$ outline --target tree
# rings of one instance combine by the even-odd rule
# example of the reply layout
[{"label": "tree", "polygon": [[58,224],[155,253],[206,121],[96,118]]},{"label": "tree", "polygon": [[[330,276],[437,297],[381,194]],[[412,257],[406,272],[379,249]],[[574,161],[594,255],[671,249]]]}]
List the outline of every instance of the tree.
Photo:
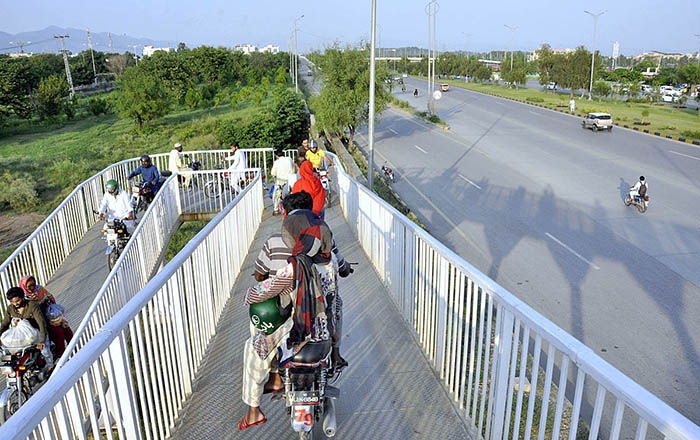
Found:
[{"label": "tree", "polygon": [[185,106],[191,110],[196,109],[199,105],[201,100],[201,96],[195,88],[190,88],[187,92],[185,96]]},{"label": "tree", "polygon": [[612,91],[611,87],[606,82],[602,81],[596,81],[593,86],[592,93],[598,97],[600,102],[600,97],[606,97],[610,95]]},{"label": "tree", "polygon": [[492,71],[491,68],[481,63],[479,63],[479,65],[476,69],[472,75],[473,75],[473,77],[482,82],[490,79],[492,75]]},{"label": "tree", "polygon": [[29,69],[27,64],[18,63],[8,58],[0,59],[0,126],[4,120],[13,115],[23,118],[29,117],[31,112],[31,107],[28,101],[28,95],[30,90]]},{"label": "tree", "polygon": [[167,89],[165,83],[160,79],[139,68],[142,63],[137,66],[129,68],[124,72],[118,81],[120,88],[116,101],[121,116],[135,121],[140,131],[146,124],[157,118],[167,114],[172,102],[172,96]]},{"label": "tree", "polygon": [[116,75],[117,77],[121,75],[127,67],[129,67],[135,64],[135,61],[132,55],[126,54],[111,54],[106,61],[106,65],[108,70]]},{"label": "tree", "polygon": [[285,86],[287,82],[287,78],[286,73],[284,69],[284,67],[279,67],[276,74],[275,79],[275,85],[278,86]]},{"label": "tree", "polygon": [[[346,47],[342,49],[336,44],[325,49],[325,53],[319,59],[317,65],[323,73],[320,94],[311,100],[312,106],[315,110],[316,122],[320,130],[326,129],[342,135],[347,129],[349,145],[352,145],[356,129],[361,125],[368,122],[369,114],[369,50],[365,49]],[[377,69],[375,81],[375,112],[379,115],[389,100],[389,95],[384,88],[385,81],[388,77],[388,72],[383,69]]]},{"label": "tree", "polygon": [[196,76],[187,62],[185,53],[181,53],[160,51],[157,51],[149,57],[144,58],[135,68],[158,80],[173,97],[178,102],[182,102],[188,89],[194,86]]},{"label": "tree", "polygon": [[554,81],[551,77],[551,73],[554,68],[557,58],[548,44],[543,44],[536,52],[538,57],[537,62],[539,77],[539,82],[542,86]]},{"label": "tree", "polygon": [[42,119],[57,117],[63,110],[63,98],[69,94],[69,88],[67,82],[56,74],[42,80],[39,85],[33,96],[37,109]]},{"label": "tree", "polygon": [[642,125],[645,125],[645,119],[648,118],[650,113],[648,109],[643,109],[641,113],[642,117],[642,121],[641,119]]},{"label": "tree", "polygon": [[[697,85],[700,84],[700,65],[696,64],[686,64],[678,69],[677,76],[680,82],[687,83],[689,86],[688,90],[692,91],[696,90]],[[700,93],[698,93],[695,98],[700,105]],[[700,107],[699,105],[698,115],[700,116]]]},{"label": "tree", "polygon": [[308,137],[308,115],[307,115],[304,102],[299,95],[285,88],[275,90],[274,96],[274,102],[272,108],[272,113],[276,122],[276,146],[284,148],[293,148],[299,145],[303,139]]}]

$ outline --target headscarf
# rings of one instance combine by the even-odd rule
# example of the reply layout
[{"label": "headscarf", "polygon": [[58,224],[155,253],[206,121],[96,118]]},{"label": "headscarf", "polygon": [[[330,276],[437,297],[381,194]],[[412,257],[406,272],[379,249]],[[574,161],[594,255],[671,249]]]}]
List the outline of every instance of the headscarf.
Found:
[{"label": "headscarf", "polygon": [[[20,286],[25,294],[25,299],[41,303],[46,299],[51,297],[48,291],[43,287],[39,285],[34,276],[30,275],[27,275],[20,279]],[[29,290],[27,287],[27,283],[30,279],[35,282],[35,286],[34,290]]]},{"label": "headscarf", "polygon": [[303,191],[305,191],[312,196],[313,204],[313,212],[319,216],[324,207],[326,193],[318,177],[314,175],[313,165],[308,161],[304,161],[300,167],[299,173],[301,178],[295,182],[292,193],[297,193]]},{"label": "headscarf", "polygon": [[300,343],[310,337],[315,340],[328,339],[329,333],[325,310],[324,300],[320,282],[320,278],[314,264],[326,264],[331,261],[332,235],[328,225],[310,210],[296,210],[286,216],[282,226],[282,238],[284,242],[292,251],[292,255],[287,259],[294,269],[295,288],[297,292],[294,315],[294,323],[289,335],[290,343],[295,344]]}]

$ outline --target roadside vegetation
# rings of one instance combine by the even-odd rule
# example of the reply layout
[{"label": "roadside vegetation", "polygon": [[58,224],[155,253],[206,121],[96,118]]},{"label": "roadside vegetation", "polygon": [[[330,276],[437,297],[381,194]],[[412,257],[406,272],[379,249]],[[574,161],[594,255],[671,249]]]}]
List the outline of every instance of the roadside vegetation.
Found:
[{"label": "roadside vegetation", "polygon": [[193,221],[183,223],[173,235],[165,252],[164,260],[166,264],[181,251],[188,242],[209,223],[206,221]]},{"label": "roadside vegetation", "polygon": [[[0,179],[5,189],[0,194],[0,218],[12,220],[24,218],[33,220],[0,241],[0,256],[5,258],[18,239],[32,231],[42,217],[51,212],[76,185],[114,162],[146,153],[168,152],[175,142],[182,142],[186,149],[218,149],[236,139],[243,148],[284,147],[295,148],[308,133],[308,121],[304,101],[290,89],[287,71],[288,55],[255,53],[250,56],[220,48],[201,47],[191,50],[184,48],[177,52],[158,52],[134,65],[126,65],[115,79],[120,89],[96,96],[67,98],[66,79],[48,68],[44,79],[32,77],[41,73],[33,65],[25,66],[13,59],[0,56],[0,85],[23,83],[21,96],[16,95],[11,106],[0,103]],[[44,92],[58,98],[57,105],[38,107],[37,96]],[[26,78],[11,76],[8,72],[24,72]],[[35,57],[18,59],[25,63]],[[53,115],[45,115],[49,106]],[[143,87],[156,88],[146,92]]]}]

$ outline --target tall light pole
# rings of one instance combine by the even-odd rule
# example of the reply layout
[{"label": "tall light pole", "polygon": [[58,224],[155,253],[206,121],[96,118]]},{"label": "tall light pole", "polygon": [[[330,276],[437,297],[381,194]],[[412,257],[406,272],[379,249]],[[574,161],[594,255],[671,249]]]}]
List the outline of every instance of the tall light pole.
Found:
[{"label": "tall light pole", "polygon": [[371,27],[370,63],[369,105],[369,126],[368,130],[369,144],[368,178],[369,191],[373,191],[373,173],[374,175],[373,160],[374,130],[375,106],[375,48],[376,26],[376,0],[372,0]]},{"label": "tall light pole", "polygon": [[464,32],[461,33],[466,37],[466,45],[465,49],[466,55],[466,59],[465,78],[465,82],[467,82],[468,75],[469,61],[469,49],[468,51],[469,43],[469,38],[471,34]]},{"label": "tall light pole", "polygon": [[437,58],[436,43],[436,17],[439,7],[437,0],[431,0],[425,7],[425,11],[428,17],[428,77],[427,104],[429,113],[433,113],[432,108],[432,95],[435,83],[435,75],[436,67],[435,62]]},{"label": "tall light pole", "polygon": [[[699,56],[697,57],[698,59],[699,64],[700,62],[700,52],[696,51],[697,54],[698,52]],[[699,39],[700,39],[700,34],[694,34],[694,36]]]},{"label": "tall light pole", "polygon": [[586,10],[583,11],[593,17],[594,21],[593,44],[592,56],[591,67],[591,73],[589,89],[589,100],[592,100],[592,89],[594,73],[594,68],[596,45],[596,40],[597,26],[598,18],[602,15],[608,10],[604,11],[597,14],[592,13]]},{"label": "tall light pole", "polygon": [[513,68],[513,61],[514,41],[515,31],[519,28],[517,27],[507,25],[503,25],[510,30],[512,35],[511,50],[511,57],[510,68],[511,72]]},{"label": "tall light pole", "polygon": [[298,64],[297,31],[297,22],[303,18],[305,18],[304,17],[303,13],[301,16],[294,20],[294,42],[295,56],[294,60],[295,70],[295,90],[297,94],[298,92]]}]

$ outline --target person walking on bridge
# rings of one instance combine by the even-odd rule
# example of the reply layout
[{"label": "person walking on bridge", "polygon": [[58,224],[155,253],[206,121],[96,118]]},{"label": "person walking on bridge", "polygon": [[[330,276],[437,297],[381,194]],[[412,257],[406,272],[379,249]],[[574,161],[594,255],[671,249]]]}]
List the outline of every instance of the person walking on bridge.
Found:
[{"label": "person walking on bridge", "polygon": [[273,215],[278,215],[279,213],[281,199],[284,193],[291,191],[287,189],[289,179],[295,172],[295,168],[292,159],[284,155],[284,151],[278,148],[275,152],[275,158],[270,174],[274,177],[273,206]]}]

